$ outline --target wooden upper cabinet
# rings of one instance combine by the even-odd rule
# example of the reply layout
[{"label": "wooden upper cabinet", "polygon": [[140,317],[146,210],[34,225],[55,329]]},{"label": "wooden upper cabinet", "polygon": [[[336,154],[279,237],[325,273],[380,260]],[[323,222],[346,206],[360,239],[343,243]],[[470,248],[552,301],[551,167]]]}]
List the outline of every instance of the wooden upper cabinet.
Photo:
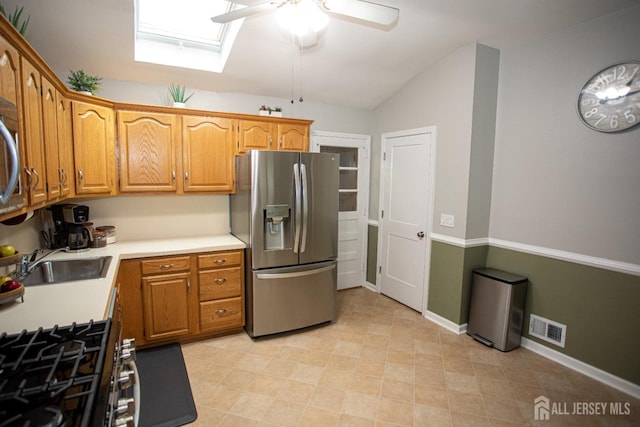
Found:
[{"label": "wooden upper cabinet", "polygon": [[45,158],[43,131],[41,84],[40,72],[30,63],[21,57],[22,84],[23,124],[24,146],[26,151],[25,162],[22,168],[25,174],[29,203],[31,207],[42,205],[47,201]]},{"label": "wooden upper cabinet", "polygon": [[17,106],[20,95],[19,93],[20,89],[19,83],[20,81],[19,61],[20,61],[18,52],[4,37],[0,36],[0,96]]},{"label": "wooden upper cabinet", "polygon": [[120,168],[119,172],[121,192],[176,192],[178,188],[177,176],[178,152],[179,142],[181,138],[179,117],[172,114],[126,111],[118,111],[117,118],[118,139],[120,155]]},{"label": "wooden upper cabinet", "polygon": [[309,126],[307,125],[284,123],[280,123],[278,126],[278,150],[307,151],[309,150]]},{"label": "wooden upper cabinet", "polygon": [[73,180],[74,176],[73,153],[72,115],[71,106],[71,101],[63,96],[60,92],[56,92],[56,111],[59,157],[59,168],[58,173],[60,177],[61,187],[61,198],[73,196],[74,192],[74,184]]},{"label": "wooden upper cabinet", "polygon": [[239,124],[239,129],[237,149],[237,154],[242,154],[249,150],[276,150],[305,151],[309,151],[309,129],[310,125],[306,124],[288,123],[280,123],[272,121],[248,120],[241,120]]},{"label": "wooden upper cabinet", "polygon": [[56,200],[61,197],[62,191],[62,176],[60,172],[60,164],[59,145],[57,123],[57,92],[55,88],[44,76],[42,79],[42,114],[44,135],[44,144],[46,160],[46,179],[47,199],[50,201]]},{"label": "wooden upper cabinet", "polygon": [[113,109],[107,107],[81,102],[75,100],[72,104],[75,172],[75,190],[77,195],[94,194],[110,195],[116,193],[115,179],[116,175],[115,146],[115,126]]},{"label": "wooden upper cabinet", "polygon": [[238,153],[244,153],[249,150],[263,150],[274,149],[277,138],[277,125],[271,122],[244,120],[240,120],[239,124],[238,145]]},{"label": "wooden upper cabinet", "polygon": [[[18,113],[19,121],[22,121],[22,112],[20,109],[21,89],[20,58],[18,52],[6,39],[0,36],[0,96],[11,103],[18,107]],[[17,129],[18,135],[17,143],[18,147],[20,163],[21,166],[25,164],[25,153],[23,133],[23,128]],[[22,190],[22,200],[23,206],[27,206],[28,202],[27,192]],[[7,177],[2,177],[0,182],[6,183]],[[22,176],[23,171],[22,167],[19,172]],[[22,184],[24,189],[25,182],[23,179]]]},{"label": "wooden upper cabinet", "polygon": [[182,116],[182,135],[183,181],[184,192],[219,192],[228,193],[234,191],[234,128],[235,120],[227,118],[202,116],[187,116]]}]

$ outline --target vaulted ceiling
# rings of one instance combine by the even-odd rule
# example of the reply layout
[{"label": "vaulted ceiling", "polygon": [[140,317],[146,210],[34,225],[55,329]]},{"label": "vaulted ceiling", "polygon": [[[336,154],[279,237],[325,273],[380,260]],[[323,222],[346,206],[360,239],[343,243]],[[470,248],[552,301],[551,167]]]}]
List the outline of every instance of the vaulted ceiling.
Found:
[{"label": "vaulted ceiling", "polygon": [[[304,100],[310,100],[372,109],[431,64],[460,47],[476,41],[501,49],[513,46],[535,37],[632,6],[640,4],[638,0],[373,0],[400,9],[400,18],[392,29],[382,30],[344,19],[332,18],[328,26],[320,35],[317,45],[301,51],[292,43],[291,38],[276,25],[273,12],[246,18],[224,70],[221,74],[134,62],[134,0],[33,0],[13,1],[3,0],[4,9],[11,12],[16,5],[22,5],[31,17],[26,38],[56,72],[80,68],[109,79],[158,84],[183,83],[190,88],[218,92],[233,92],[285,98],[304,96]],[[247,6],[264,0],[237,0]]]}]

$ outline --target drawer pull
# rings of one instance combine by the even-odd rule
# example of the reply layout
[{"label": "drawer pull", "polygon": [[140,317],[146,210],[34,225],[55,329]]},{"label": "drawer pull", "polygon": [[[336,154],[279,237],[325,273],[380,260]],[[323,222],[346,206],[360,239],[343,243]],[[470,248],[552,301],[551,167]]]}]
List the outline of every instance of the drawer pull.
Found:
[{"label": "drawer pull", "polygon": [[164,265],[160,265],[159,268],[164,270],[173,268],[173,264],[162,264]]},{"label": "drawer pull", "polygon": [[222,264],[226,262],[228,260],[224,259],[218,259],[214,260],[214,263],[217,264]]},{"label": "drawer pull", "polygon": [[227,279],[225,278],[218,278],[214,279],[214,281],[216,284],[221,284],[225,282],[226,282]]},{"label": "drawer pull", "polygon": [[219,315],[222,315],[226,313],[228,311],[225,309],[219,309],[215,310],[215,313]]}]

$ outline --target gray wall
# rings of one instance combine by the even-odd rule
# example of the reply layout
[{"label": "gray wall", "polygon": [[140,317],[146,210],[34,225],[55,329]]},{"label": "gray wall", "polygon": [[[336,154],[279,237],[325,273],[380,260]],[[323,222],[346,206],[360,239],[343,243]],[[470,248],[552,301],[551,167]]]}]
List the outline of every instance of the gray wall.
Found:
[{"label": "gray wall", "polygon": [[[471,142],[476,51],[477,45],[473,44],[463,47],[444,58],[433,66],[413,79],[400,90],[373,111],[370,218],[377,220],[379,209],[380,133],[404,130],[435,125],[437,129],[437,138],[434,218],[432,231],[463,238],[465,234],[468,198],[469,154]],[[454,214],[457,226],[453,229],[441,227],[439,223],[440,213]]]},{"label": "gray wall", "polygon": [[[187,93],[195,92],[194,96],[186,103],[188,108],[216,111],[249,114],[258,114],[259,106],[281,107],[283,111],[283,116],[301,119],[313,119],[312,130],[365,134],[369,134],[371,130],[371,110],[309,101],[291,103],[289,99],[259,96],[237,93],[205,91],[189,87],[187,82],[186,89]],[[105,79],[98,95],[114,101],[167,106],[171,105],[169,97],[168,86]],[[58,77],[65,81],[68,70],[56,70]]]},{"label": "gray wall", "polygon": [[490,237],[631,263],[640,264],[640,127],[620,134],[604,134],[590,130],[580,122],[576,112],[576,100],[582,84],[601,68],[629,59],[640,60],[640,6],[604,17],[501,51],[501,58],[490,231]]}]

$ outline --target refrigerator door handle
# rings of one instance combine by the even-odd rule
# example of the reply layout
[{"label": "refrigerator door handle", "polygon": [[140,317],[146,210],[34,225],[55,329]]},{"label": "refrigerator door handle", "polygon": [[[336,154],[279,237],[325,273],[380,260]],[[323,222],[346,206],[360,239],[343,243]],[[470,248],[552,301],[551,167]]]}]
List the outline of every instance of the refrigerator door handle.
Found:
[{"label": "refrigerator door handle", "polygon": [[302,236],[300,246],[300,252],[303,253],[305,252],[306,246],[308,223],[308,198],[309,200],[306,166],[304,163],[299,164],[301,168],[302,188]]},{"label": "refrigerator door handle", "polygon": [[300,240],[301,227],[302,201],[302,191],[300,179],[300,171],[298,163],[294,163],[293,167],[295,190],[295,224],[294,243],[293,252],[298,254],[299,250]]},{"label": "refrigerator door handle", "polygon": [[294,272],[286,273],[257,273],[257,278],[262,279],[279,279],[292,278],[313,275],[332,270],[336,267],[334,263],[331,265],[311,270],[306,270]]}]

